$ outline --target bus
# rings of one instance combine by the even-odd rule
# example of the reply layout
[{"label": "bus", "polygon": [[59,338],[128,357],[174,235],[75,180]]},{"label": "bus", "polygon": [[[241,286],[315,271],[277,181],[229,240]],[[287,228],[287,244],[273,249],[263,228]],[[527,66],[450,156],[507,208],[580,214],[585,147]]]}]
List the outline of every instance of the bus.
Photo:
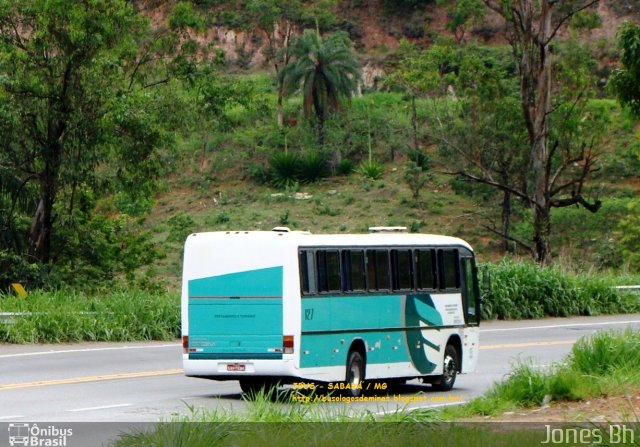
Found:
[{"label": "bus", "polygon": [[453,387],[458,373],[469,373],[476,369],[479,348],[480,301],[474,252],[469,244],[459,238],[437,235],[378,231],[367,234],[320,234],[276,228],[272,231],[223,231],[191,234],[185,241],[181,306],[181,315],[184,371],[187,376],[219,380],[238,380],[243,391],[249,392],[275,384],[327,384],[330,389],[340,389],[355,397],[361,394],[365,382],[402,381],[417,378],[439,390],[448,391]]}]

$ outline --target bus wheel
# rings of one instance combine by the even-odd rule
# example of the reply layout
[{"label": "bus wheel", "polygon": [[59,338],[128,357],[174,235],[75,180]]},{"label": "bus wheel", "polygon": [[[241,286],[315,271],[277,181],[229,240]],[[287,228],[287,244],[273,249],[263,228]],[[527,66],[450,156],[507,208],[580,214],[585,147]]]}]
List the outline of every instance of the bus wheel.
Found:
[{"label": "bus wheel", "polygon": [[357,397],[361,395],[364,384],[363,384],[365,376],[365,362],[360,352],[354,350],[349,352],[346,373],[346,383],[347,387],[346,392],[347,396]]},{"label": "bus wheel", "polygon": [[457,350],[452,344],[447,344],[444,354],[443,370],[443,374],[436,379],[433,383],[434,389],[441,391],[448,391],[452,389],[456,380],[458,365],[458,360],[459,356]]}]

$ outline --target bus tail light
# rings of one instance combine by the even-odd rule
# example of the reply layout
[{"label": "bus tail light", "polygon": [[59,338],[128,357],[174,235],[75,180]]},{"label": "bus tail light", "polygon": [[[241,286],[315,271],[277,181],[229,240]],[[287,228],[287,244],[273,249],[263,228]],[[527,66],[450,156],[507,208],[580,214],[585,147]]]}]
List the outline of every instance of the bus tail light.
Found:
[{"label": "bus tail light", "polygon": [[186,335],[182,337],[182,341],[183,353],[186,354],[188,353],[189,340],[189,336],[187,335]]},{"label": "bus tail light", "polygon": [[284,353],[287,354],[293,354],[294,352],[294,336],[292,335],[284,335],[283,338],[283,345]]}]

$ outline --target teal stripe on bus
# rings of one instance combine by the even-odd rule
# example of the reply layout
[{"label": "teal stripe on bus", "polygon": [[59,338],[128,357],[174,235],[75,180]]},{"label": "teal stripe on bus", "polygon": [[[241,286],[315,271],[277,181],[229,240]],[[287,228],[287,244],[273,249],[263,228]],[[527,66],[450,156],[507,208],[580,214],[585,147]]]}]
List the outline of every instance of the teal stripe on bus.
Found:
[{"label": "teal stripe on bus", "polygon": [[283,266],[265,268],[190,280],[188,282],[188,297],[281,297],[283,293]]},{"label": "teal stripe on bus", "polygon": [[427,374],[435,368],[435,364],[428,361],[424,354],[424,346],[439,352],[440,346],[429,339],[430,331],[435,341],[440,339],[438,332],[443,323],[442,317],[437,311],[429,294],[412,294],[408,296],[400,295],[358,296],[328,296],[302,300],[301,320],[302,318],[301,367],[341,366],[345,364],[348,351],[353,340],[361,339],[369,349],[366,353],[367,364],[410,362],[422,373]]}]

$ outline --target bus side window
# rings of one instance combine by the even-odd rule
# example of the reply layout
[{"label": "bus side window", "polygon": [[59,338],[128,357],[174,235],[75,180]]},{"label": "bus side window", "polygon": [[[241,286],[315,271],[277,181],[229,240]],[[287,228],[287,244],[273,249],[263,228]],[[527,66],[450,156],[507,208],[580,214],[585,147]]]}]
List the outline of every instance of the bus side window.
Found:
[{"label": "bus side window", "polygon": [[366,254],[367,260],[367,284],[369,290],[389,290],[390,281],[389,262],[389,254],[388,250],[367,250]]},{"label": "bus side window", "polygon": [[445,249],[443,250],[438,250],[440,278],[440,289],[459,289],[458,253],[458,250],[452,249]]},{"label": "bus side window", "polygon": [[392,274],[393,290],[411,290],[413,287],[413,265],[412,261],[411,250],[405,249],[393,249],[391,252],[392,267],[393,265]]},{"label": "bus side window", "polygon": [[315,264],[313,254],[313,252],[307,251],[300,251],[299,256],[299,265],[300,275],[301,291],[303,295],[313,294],[317,292],[317,288],[315,286]]},{"label": "bus side window", "polygon": [[436,273],[435,250],[431,249],[425,250],[416,250],[416,261],[417,283],[416,285],[418,290],[432,290],[437,289],[436,278],[437,278]]},{"label": "bus side window", "polygon": [[343,284],[343,290],[349,292],[365,290],[365,279],[364,256],[364,252],[361,250],[345,250],[342,252]]},{"label": "bus side window", "polygon": [[336,250],[317,250],[316,255],[317,264],[318,290],[320,292],[333,292],[341,290],[340,269],[340,265],[339,252]]}]

